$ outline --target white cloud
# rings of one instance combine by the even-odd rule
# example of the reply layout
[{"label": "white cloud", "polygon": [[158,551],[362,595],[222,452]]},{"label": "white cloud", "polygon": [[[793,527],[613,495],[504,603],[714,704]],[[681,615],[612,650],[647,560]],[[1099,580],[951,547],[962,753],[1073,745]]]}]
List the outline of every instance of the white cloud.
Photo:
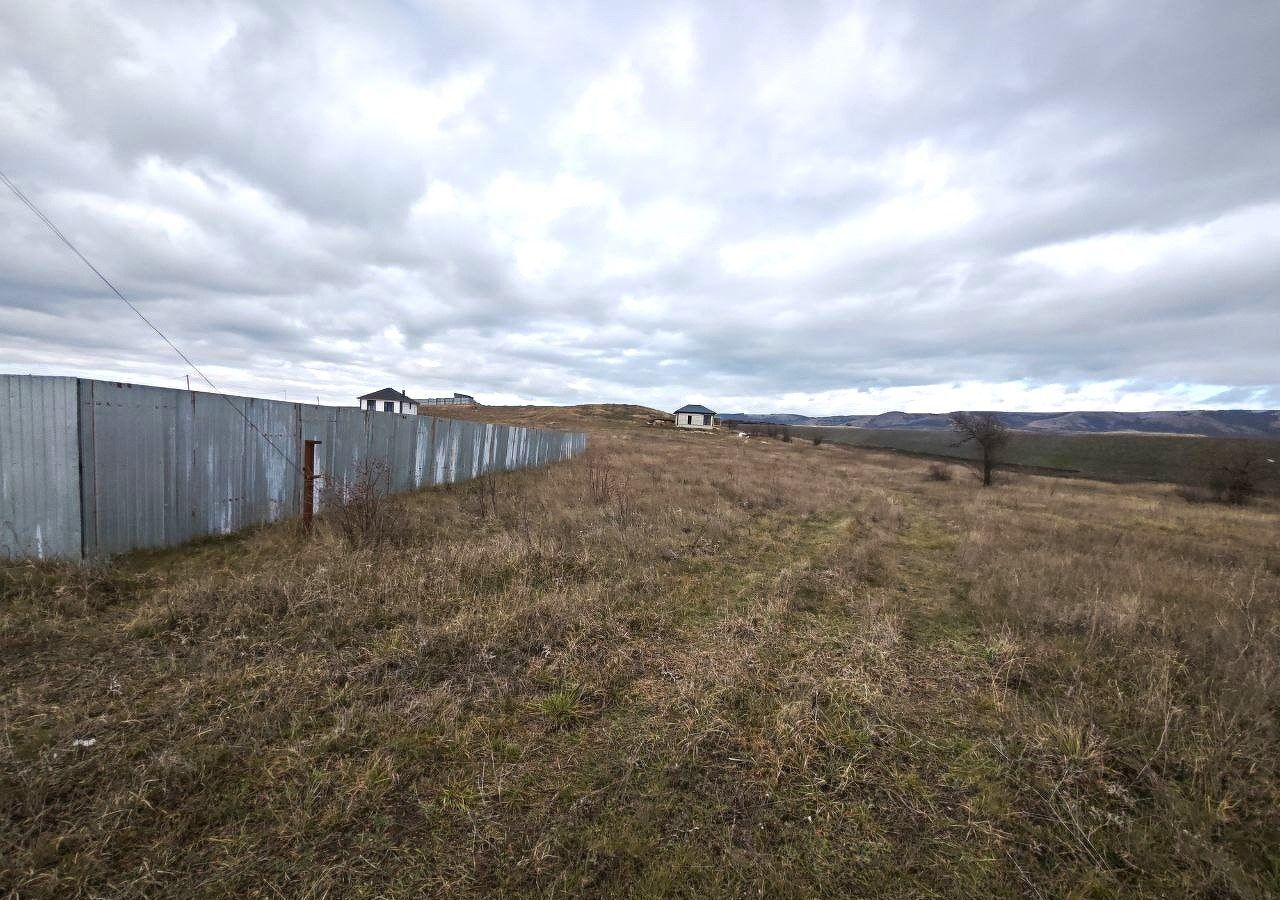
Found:
[{"label": "white cloud", "polygon": [[886,248],[902,249],[955,230],[973,220],[979,212],[977,202],[970,192],[960,189],[911,192],[892,197],[832,226],[816,231],[755,238],[726,245],[720,249],[721,266],[729,274],[741,277],[796,278],[817,274],[826,269],[872,256]]},{"label": "white cloud", "polygon": [[1191,263],[1204,264],[1216,258],[1264,252],[1264,247],[1280,247],[1280,202],[1237,210],[1210,222],[1156,231],[1125,231],[1108,233],[1034,248],[1017,255],[1016,260],[1046,266],[1058,275],[1070,278],[1104,275],[1126,275],[1160,267],[1183,267]]},{"label": "white cloud", "polygon": [[[549,5],[526,2],[285,6],[216,0],[196,8],[81,0],[59,5],[20,0],[0,6],[0,161],[102,269],[229,389],[275,396],[285,388],[345,403],[371,385],[541,401],[635,400],[665,407],[697,397],[715,407],[841,413],[897,407],[1170,407],[1239,396],[1252,405],[1280,402],[1273,335],[1280,333],[1280,127],[1273,95],[1280,67],[1269,38],[1280,26],[1280,11],[1198,9],[1159,19],[1117,0],[1023,16],[979,5],[951,15],[928,3],[853,2],[819,5],[753,0],[730,15],[714,3]],[[0,354],[7,368],[181,384],[182,365],[14,200],[0,219]]]},{"label": "white cloud", "polygon": [[865,8],[849,11],[816,29],[809,42],[780,58],[764,58],[756,68],[757,87],[756,102],[772,119],[790,129],[814,127],[824,117],[852,113],[861,105],[880,105],[901,102],[919,88],[919,78],[904,41],[904,26],[898,16],[882,8],[874,21]]},{"label": "white cloud", "polygon": [[356,80],[354,90],[327,111],[333,128],[350,128],[364,132],[392,136],[410,146],[420,146],[437,139],[445,126],[456,121],[485,88],[492,69],[488,66],[478,66],[425,85],[394,76]]}]

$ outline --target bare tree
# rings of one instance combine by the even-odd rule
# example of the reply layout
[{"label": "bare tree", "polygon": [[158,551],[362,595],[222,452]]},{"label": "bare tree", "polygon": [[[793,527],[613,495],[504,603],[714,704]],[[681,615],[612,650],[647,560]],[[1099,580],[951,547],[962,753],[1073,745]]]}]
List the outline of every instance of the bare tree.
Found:
[{"label": "bare tree", "polygon": [[1215,499],[1233,505],[1245,505],[1257,493],[1259,480],[1263,477],[1265,456],[1261,446],[1256,442],[1245,439],[1219,442],[1213,445],[1217,456],[1207,478],[1208,486]]},{"label": "bare tree", "polygon": [[955,412],[950,415],[952,427],[962,437],[952,446],[959,446],[973,440],[979,450],[983,486],[991,486],[994,468],[1001,460],[1003,452],[1010,440],[1009,429],[992,413],[977,413]]}]

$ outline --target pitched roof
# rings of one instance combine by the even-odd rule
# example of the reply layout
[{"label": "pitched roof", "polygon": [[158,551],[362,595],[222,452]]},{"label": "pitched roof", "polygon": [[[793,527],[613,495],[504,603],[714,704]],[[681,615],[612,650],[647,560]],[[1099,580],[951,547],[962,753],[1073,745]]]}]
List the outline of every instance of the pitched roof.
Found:
[{"label": "pitched roof", "polygon": [[689,413],[700,414],[706,414],[715,415],[715,412],[704,406],[695,404],[689,404],[675,411],[675,414]]},{"label": "pitched roof", "polygon": [[416,401],[399,391],[388,387],[375,392],[364,395],[358,398],[359,400],[394,401],[416,403]]}]

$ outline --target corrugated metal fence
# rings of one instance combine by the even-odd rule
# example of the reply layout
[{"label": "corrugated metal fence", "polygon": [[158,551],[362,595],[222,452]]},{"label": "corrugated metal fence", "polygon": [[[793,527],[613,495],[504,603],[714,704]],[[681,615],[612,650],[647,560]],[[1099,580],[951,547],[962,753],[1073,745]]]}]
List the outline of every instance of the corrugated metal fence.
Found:
[{"label": "corrugated metal fence", "polygon": [[304,447],[315,441],[314,472],[333,485],[356,480],[367,459],[384,460],[389,467],[393,492],[460,481],[490,472],[520,469],[572,458],[586,449],[585,434],[239,397],[224,398],[216,394],[62,377],[0,375],[0,557],[97,557],[143,547],[160,547],[299,515],[303,500]]}]

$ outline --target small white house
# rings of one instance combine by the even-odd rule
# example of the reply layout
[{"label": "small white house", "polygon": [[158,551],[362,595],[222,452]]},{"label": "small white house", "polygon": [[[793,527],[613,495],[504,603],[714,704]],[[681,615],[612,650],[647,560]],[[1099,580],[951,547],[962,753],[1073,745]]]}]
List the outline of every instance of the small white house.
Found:
[{"label": "small white house", "polygon": [[416,415],[418,403],[409,397],[405,393],[388,387],[378,391],[364,395],[358,398],[358,407],[367,410]]},{"label": "small white house", "polygon": [[693,404],[682,407],[674,412],[675,427],[705,430],[711,430],[714,426],[715,412],[701,405]]}]

